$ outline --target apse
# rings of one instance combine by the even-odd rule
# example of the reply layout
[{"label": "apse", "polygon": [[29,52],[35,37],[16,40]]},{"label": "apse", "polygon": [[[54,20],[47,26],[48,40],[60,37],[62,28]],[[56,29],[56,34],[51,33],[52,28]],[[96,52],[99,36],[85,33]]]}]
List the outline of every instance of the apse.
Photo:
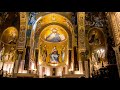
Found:
[{"label": "apse", "polygon": [[7,30],[6,28],[2,34],[1,39],[3,43],[10,44],[16,44],[18,37],[18,30],[14,27],[8,27]]},{"label": "apse", "polygon": [[[44,38],[45,41],[50,42],[60,42],[64,41],[67,37],[65,30],[61,27],[56,25],[52,25],[48,27],[47,28],[47,29],[41,33],[41,35],[42,37],[40,38]],[[43,36],[42,35],[43,32]]]},{"label": "apse", "polygon": [[46,27],[42,30],[42,31],[40,35],[39,42],[39,57],[40,61],[48,65],[55,66],[64,65],[66,63],[68,56],[68,35],[65,29],[58,25],[50,25]]}]

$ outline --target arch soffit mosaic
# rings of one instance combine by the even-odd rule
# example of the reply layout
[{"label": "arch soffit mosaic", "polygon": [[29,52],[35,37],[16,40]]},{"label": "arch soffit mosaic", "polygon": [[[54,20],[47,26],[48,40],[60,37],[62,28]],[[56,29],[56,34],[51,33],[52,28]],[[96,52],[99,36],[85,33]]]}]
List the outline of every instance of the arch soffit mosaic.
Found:
[{"label": "arch soffit mosaic", "polygon": [[69,38],[68,36],[69,40],[69,48],[72,48],[72,42],[73,38],[72,40],[72,34],[70,30],[65,26],[61,24],[57,23],[50,23],[42,27],[38,30],[40,32],[37,32],[37,34],[35,34],[37,38],[37,35],[39,36],[40,34],[44,29],[45,28],[48,26],[52,25],[56,25],[60,26],[65,29],[68,34]]},{"label": "arch soffit mosaic", "polygon": [[[49,24],[50,23],[58,23],[62,25],[67,27],[71,32],[73,31],[73,27],[71,22],[69,21],[70,20],[65,17],[59,14],[53,13],[49,13],[51,14],[44,15],[41,20],[40,19],[37,23],[36,31],[37,30],[41,27],[43,27]],[[42,26],[39,26],[40,25]]]},{"label": "arch soffit mosaic", "polygon": [[[41,20],[40,19],[37,23],[36,29],[34,30],[43,30],[39,28],[43,27],[45,28],[45,26],[52,24],[58,23],[56,24],[58,24],[64,28],[65,28],[65,29],[68,33],[68,35],[71,36],[70,38],[69,36],[69,39],[71,42],[70,43],[72,42],[72,37],[72,33],[74,28],[73,28],[72,24],[69,19],[68,19],[64,16],[60,15],[62,14],[53,13],[49,13],[49,14],[44,15]],[[20,25],[21,23],[20,27],[24,27],[23,26],[27,27],[26,24],[27,20],[26,22],[27,17],[27,13],[23,12],[20,12],[20,22],[21,20]],[[39,27],[39,23],[41,23],[41,26]],[[70,44],[70,48],[71,47],[73,46]],[[58,18],[55,18],[56,17]],[[44,21],[45,20],[47,21]]]},{"label": "arch soffit mosaic", "polygon": [[[65,17],[61,15],[54,13],[50,14],[52,13],[45,15],[44,15],[41,20],[40,19],[37,23],[35,34],[35,36],[38,35],[40,35],[41,31],[46,27],[50,25],[58,25],[64,28],[67,32],[69,36],[69,48],[72,48],[72,37],[73,27],[70,21]],[[56,20],[55,21],[50,18],[53,16],[57,17],[55,18]],[[62,23],[66,21],[68,23]],[[41,23],[41,27],[40,24],[39,23]]]}]

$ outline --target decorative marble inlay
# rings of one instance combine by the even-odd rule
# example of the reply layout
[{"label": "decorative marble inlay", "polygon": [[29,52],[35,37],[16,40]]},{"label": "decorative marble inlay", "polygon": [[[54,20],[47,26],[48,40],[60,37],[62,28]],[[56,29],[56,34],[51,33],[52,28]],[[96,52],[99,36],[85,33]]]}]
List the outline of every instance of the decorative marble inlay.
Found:
[{"label": "decorative marble inlay", "polygon": [[24,49],[26,40],[26,36],[27,24],[27,17],[26,12],[20,12],[20,29],[19,33],[18,46],[19,49]]},{"label": "decorative marble inlay", "polygon": [[77,15],[78,20],[77,18],[78,26],[78,44],[79,52],[84,51],[86,50],[85,45],[85,12],[78,12]]}]

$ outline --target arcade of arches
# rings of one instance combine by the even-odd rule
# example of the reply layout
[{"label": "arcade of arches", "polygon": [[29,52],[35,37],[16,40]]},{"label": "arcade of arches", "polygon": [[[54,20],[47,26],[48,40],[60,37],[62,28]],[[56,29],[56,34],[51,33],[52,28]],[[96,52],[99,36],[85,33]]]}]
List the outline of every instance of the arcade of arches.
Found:
[{"label": "arcade of arches", "polygon": [[93,78],[97,77],[108,78],[119,78],[120,76],[120,18],[120,12],[0,12],[0,75],[3,77],[33,77],[40,78],[51,77],[68,78],[66,77],[79,78],[83,77],[86,78]]}]

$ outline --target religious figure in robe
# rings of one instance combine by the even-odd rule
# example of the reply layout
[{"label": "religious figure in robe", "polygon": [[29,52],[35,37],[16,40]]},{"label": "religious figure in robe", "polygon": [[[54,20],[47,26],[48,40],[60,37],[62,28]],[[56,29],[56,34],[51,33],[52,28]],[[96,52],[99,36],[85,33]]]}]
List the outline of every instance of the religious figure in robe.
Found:
[{"label": "religious figure in robe", "polygon": [[62,62],[66,61],[65,60],[65,47],[63,45],[61,53],[62,58]]},{"label": "religious figure in robe", "polygon": [[99,62],[99,58],[97,53],[94,53],[94,56],[97,63]]},{"label": "religious figure in robe", "polygon": [[13,62],[15,60],[16,54],[15,56],[16,50],[13,48],[15,47],[12,47],[9,52],[5,53],[4,57],[4,61],[7,62]]},{"label": "religious figure in robe", "polygon": [[47,53],[46,44],[43,48],[42,56],[42,60],[45,62],[47,57]]},{"label": "religious figure in robe", "polygon": [[58,63],[59,61],[59,56],[58,51],[56,47],[56,45],[52,50],[52,51],[50,55],[50,59],[51,63]]},{"label": "religious figure in robe", "polygon": [[9,53],[7,53],[9,52],[5,53],[3,59],[5,62],[9,60]]},{"label": "religious figure in robe", "polygon": [[15,55],[16,51],[14,47],[12,47],[9,53],[9,61],[13,62],[15,59]]},{"label": "religious figure in robe", "polygon": [[28,25],[29,24],[30,25],[34,25],[34,24],[36,20],[36,13],[34,12],[30,12],[29,17]]},{"label": "religious figure in robe", "polygon": [[[3,66],[2,64],[3,72],[9,73],[8,74],[12,75],[12,74],[14,63],[16,57],[15,53],[16,55],[16,51],[14,47],[10,48],[10,50],[4,54],[3,58],[4,62]],[[1,66],[0,65],[0,67],[1,67]]]},{"label": "religious figure in robe", "polygon": [[101,44],[101,42],[97,32],[95,31],[94,30],[89,39],[89,43],[93,45],[97,45]]},{"label": "religious figure in robe", "polygon": [[57,31],[57,29],[52,29],[52,33],[45,38],[47,41],[52,42],[59,42],[65,39],[64,35],[60,35]]},{"label": "religious figure in robe", "polygon": [[101,17],[94,17],[94,26],[97,27],[103,27],[103,24],[101,19],[99,18]]},{"label": "religious figure in robe", "polygon": [[98,64],[98,62],[97,62],[95,57],[93,52],[92,54],[92,62],[91,60],[92,68],[93,70],[97,70]]},{"label": "religious figure in robe", "polygon": [[40,43],[40,55],[42,51],[42,43]]}]

